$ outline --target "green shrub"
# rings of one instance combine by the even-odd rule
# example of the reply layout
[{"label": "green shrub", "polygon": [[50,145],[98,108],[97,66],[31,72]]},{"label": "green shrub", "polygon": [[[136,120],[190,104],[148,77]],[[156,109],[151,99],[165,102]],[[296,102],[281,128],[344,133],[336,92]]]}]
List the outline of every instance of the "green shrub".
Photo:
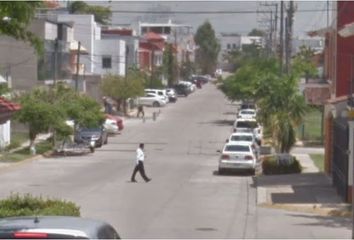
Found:
[{"label": "green shrub", "polygon": [[20,147],[21,145],[20,141],[16,140],[12,140],[10,144],[7,146],[6,147],[5,151],[6,149],[7,151],[13,149]]},{"label": "green shrub", "polygon": [[71,216],[80,216],[80,209],[75,203],[68,201],[56,199],[45,199],[41,197],[35,197],[29,194],[26,194],[22,196],[18,194],[12,194],[7,198],[0,201],[0,217],[22,216],[45,215]]},{"label": "green shrub", "polygon": [[293,156],[293,160],[289,165],[283,164],[279,164],[275,156],[271,156],[263,159],[262,166],[263,174],[267,175],[278,174],[285,174],[300,173],[302,169],[302,168],[298,160],[294,157]]}]

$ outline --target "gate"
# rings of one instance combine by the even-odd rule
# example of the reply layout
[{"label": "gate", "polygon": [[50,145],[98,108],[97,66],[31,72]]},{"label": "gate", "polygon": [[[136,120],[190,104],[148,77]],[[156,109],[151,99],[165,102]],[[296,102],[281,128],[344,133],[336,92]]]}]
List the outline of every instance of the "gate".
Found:
[{"label": "gate", "polygon": [[348,154],[349,144],[349,127],[347,121],[339,118],[340,119],[334,119],[333,124],[333,155],[332,175],[333,183],[338,193],[345,202],[348,198],[348,162],[349,158]]}]

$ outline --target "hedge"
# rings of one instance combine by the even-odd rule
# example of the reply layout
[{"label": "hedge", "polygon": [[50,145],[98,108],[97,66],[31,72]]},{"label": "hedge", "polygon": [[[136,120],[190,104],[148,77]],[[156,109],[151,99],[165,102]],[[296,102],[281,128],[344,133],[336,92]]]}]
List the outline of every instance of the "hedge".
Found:
[{"label": "hedge", "polygon": [[278,174],[285,174],[300,173],[302,169],[302,168],[298,160],[294,157],[292,162],[288,164],[280,164],[280,163],[275,156],[268,156],[270,157],[266,157],[263,159],[262,166],[263,174],[267,175]]},{"label": "hedge", "polygon": [[22,196],[18,194],[11,194],[8,198],[0,200],[0,217],[28,216],[38,215],[41,216],[45,215],[68,216],[80,216],[80,208],[75,203],[68,201],[57,199],[42,198],[42,196],[38,197],[33,196],[29,194],[26,194]]}]

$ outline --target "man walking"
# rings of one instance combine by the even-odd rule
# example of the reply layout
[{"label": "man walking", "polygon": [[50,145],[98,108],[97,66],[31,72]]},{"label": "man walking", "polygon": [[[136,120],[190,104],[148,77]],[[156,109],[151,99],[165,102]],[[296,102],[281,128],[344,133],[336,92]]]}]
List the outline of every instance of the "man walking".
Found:
[{"label": "man walking", "polygon": [[136,165],[134,169],[133,173],[131,177],[131,182],[138,182],[135,180],[135,176],[138,171],[140,172],[140,174],[145,181],[146,182],[150,182],[148,181],[152,180],[145,175],[144,164],[144,157],[145,159],[144,150],[144,144],[140,142],[139,147],[136,151],[137,156],[136,157]]}]

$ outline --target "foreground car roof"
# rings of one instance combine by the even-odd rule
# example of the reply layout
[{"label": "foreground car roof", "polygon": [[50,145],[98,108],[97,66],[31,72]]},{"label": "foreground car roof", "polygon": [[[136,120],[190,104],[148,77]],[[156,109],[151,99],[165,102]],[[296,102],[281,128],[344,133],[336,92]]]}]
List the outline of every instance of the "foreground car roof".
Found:
[{"label": "foreground car roof", "polygon": [[72,235],[78,237],[97,238],[97,234],[98,230],[105,226],[110,225],[102,221],[84,218],[78,217],[56,216],[26,217],[18,217],[0,218],[0,232],[17,231],[25,231],[36,232],[45,231],[45,233],[60,233]]}]

